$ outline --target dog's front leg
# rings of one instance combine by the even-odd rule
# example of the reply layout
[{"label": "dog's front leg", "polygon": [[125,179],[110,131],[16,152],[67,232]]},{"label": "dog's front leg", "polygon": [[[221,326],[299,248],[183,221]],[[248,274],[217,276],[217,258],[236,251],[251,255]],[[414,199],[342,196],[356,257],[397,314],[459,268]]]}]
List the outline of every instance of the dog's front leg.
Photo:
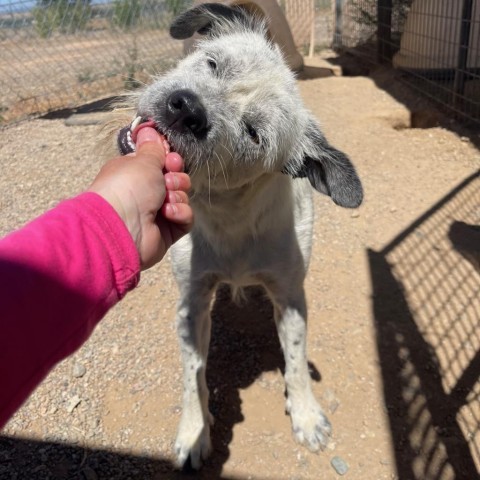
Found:
[{"label": "dog's front leg", "polygon": [[178,466],[182,467],[190,456],[191,466],[195,469],[200,469],[203,460],[207,458],[211,450],[210,427],[213,420],[208,408],[209,394],[206,381],[206,368],[211,329],[210,302],[213,292],[213,288],[208,288],[203,284],[185,289],[179,302],[177,313],[177,326],[183,363],[184,377],[183,410],[175,445]]},{"label": "dog's front leg", "polygon": [[312,391],[306,353],[306,304],[303,289],[296,295],[289,294],[289,301],[275,305],[275,318],[281,345],[284,353],[286,367],[285,372],[285,378],[288,398],[286,404],[286,408],[291,417],[293,431],[295,437],[298,442],[305,445],[312,451],[317,451],[326,447],[331,431],[331,425],[314,396]]}]

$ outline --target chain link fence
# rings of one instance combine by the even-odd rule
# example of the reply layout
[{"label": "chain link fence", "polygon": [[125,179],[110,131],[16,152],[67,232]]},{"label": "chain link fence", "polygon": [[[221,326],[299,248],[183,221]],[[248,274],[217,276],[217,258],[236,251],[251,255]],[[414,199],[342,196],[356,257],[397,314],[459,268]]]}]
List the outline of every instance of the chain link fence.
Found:
[{"label": "chain link fence", "polygon": [[[0,0],[0,124],[60,109],[71,108],[101,97],[113,95],[147,81],[151,74],[162,72],[176,62],[182,54],[182,43],[169,38],[168,28],[172,18],[191,5],[191,0]],[[332,0],[279,0],[293,34],[295,45],[304,54],[313,53],[315,49],[331,46],[334,25]]]},{"label": "chain link fence", "polygon": [[[176,62],[183,52],[182,42],[169,38],[168,27],[173,17],[191,5],[191,0],[0,0],[0,124],[59,109],[74,107],[98,98],[114,95],[147,81],[151,74],[162,72]],[[340,51],[350,51],[369,63],[390,63],[402,73],[402,78],[416,90],[447,107],[456,114],[480,125],[480,0],[278,0],[290,26],[296,46],[304,55],[332,46]]]},{"label": "chain link fence", "polygon": [[168,68],[182,53],[182,43],[169,38],[168,28],[172,18],[188,5],[187,0],[36,0],[11,1],[0,0],[0,120],[5,123],[23,118],[27,116],[79,105],[93,99],[108,95],[117,94],[146,80],[150,75]]},{"label": "chain link fence", "polygon": [[[0,0],[0,124],[60,109],[71,108],[104,97],[114,95],[148,81],[151,75],[164,71],[174,64],[184,52],[182,42],[171,39],[168,30],[172,19],[192,4],[192,0]],[[325,45],[329,45],[332,32],[327,29],[332,23],[332,0],[282,0],[280,4],[292,28],[295,43],[301,51],[308,52],[310,43],[316,38]]]},{"label": "chain link fence", "polygon": [[334,42],[337,48],[348,49],[369,62],[380,63],[391,63],[403,74],[402,78],[413,88],[444,106],[459,117],[473,122],[477,127],[480,123],[480,0],[336,0],[337,20],[341,20],[335,36]]}]

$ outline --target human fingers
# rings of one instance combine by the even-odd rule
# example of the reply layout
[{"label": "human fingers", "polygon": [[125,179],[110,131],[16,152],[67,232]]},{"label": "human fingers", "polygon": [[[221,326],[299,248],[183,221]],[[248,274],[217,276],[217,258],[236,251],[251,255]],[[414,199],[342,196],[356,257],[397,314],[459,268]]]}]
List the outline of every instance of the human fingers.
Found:
[{"label": "human fingers", "polygon": [[193,223],[193,212],[191,208],[188,204],[182,203],[164,203],[161,210],[163,217],[167,220],[176,224],[184,227],[186,231],[190,230]]},{"label": "human fingers", "polygon": [[190,178],[187,173],[175,172],[167,172],[165,175],[165,183],[167,190],[174,191],[181,190],[186,192],[190,190],[191,186],[191,182]]},{"label": "human fingers", "polygon": [[170,172],[182,172],[184,169],[184,161],[182,157],[176,152],[171,152],[166,155],[165,164],[165,169]]},{"label": "human fingers", "polygon": [[162,169],[164,168],[166,155],[164,142],[166,140],[156,130],[150,127],[144,127],[138,132],[136,146],[136,157],[142,155],[142,157],[158,165]]},{"label": "human fingers", "polygon": [[165,202],[168,203],[183,203],[188,204],[189,202],[188,194],[185,192],[180,190],[176,191],[173,191],[167,190],[166,195]]}]

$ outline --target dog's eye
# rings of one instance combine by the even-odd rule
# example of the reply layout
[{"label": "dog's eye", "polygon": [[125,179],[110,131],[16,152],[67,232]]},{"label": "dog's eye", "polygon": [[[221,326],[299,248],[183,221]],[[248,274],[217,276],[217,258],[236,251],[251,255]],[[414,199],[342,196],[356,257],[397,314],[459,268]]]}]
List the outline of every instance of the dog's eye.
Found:
[{"label": "dog's eye", "polygon": [[217,63],[212,58],[208,58],[207,61],[207,62],[209,66],[212,71],[216,71],[217,69]]},{"label": "dog's eye", "polygon": [[257,144],[261,143],[257,132],[251,125],[247,124],[246,123],[246,127],[248,134],[252,140],[253,141]]}]

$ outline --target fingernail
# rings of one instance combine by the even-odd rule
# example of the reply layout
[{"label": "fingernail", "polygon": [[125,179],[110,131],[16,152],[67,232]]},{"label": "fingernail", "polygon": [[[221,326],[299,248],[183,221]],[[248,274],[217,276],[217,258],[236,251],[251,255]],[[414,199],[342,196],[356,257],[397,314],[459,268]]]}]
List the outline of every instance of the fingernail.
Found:
[{"label": "fingernail", "polygon": [[168,204],[167,208],[171,209],[170,210],[170,212],[173,216],[174,215],[177,213],[177,207],[173,204]]},{"label": "fingernail", "polygon": [[172,170],[181,171],[183,171],[184,167],[184,162],[182,157],[176,152],[172,152],[166,151],[167,155],[166,158],[168,158],[169,165],[172,165],[173,162],[173,166]]},{"label": "fingernail", "polygon": [[166,175],[165,176],[165,181],[167,185],[167,187],[171,190],[178,190],[179,186],[179,181],[175,174],[171,173],[170,173]]},{"label": "fingernail", "polygon": [[153,142],[159,145],[163,145],[163,138],[154,128],[146,127],[141,129],[138,133],[136,145],[138,149],[145,143],[149,142]]}]

